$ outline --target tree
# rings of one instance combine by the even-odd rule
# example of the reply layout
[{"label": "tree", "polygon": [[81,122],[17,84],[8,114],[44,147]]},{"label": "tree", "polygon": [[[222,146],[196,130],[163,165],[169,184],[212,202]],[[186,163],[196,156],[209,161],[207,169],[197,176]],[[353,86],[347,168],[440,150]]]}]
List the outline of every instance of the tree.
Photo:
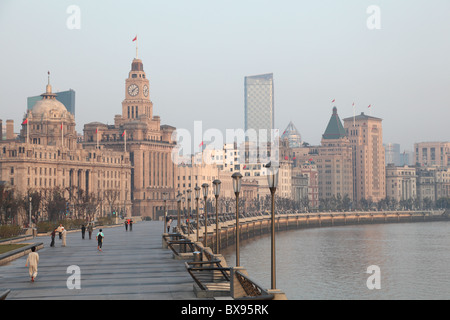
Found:
[{"label": "tree", "polygon": [[64,190],[58,187],[54,187],[56,188],[50,189],[45,191],[43,199],[44,209],[47,213],[49,221],[53,221],[61,220],[65,217],[66,205],[67,201],[64,195]]}]

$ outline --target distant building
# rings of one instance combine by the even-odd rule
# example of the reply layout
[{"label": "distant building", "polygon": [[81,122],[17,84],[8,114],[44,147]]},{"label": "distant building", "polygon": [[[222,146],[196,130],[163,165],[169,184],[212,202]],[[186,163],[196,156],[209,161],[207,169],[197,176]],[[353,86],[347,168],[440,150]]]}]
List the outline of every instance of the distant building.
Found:
[{"label": "distant building", "polygon": [[287,127],[282,134],[281,137],[282,140],[285,139],[288,141],[290,149],[291,148],[298,148],[302,147],[302,141],[301,136],[297,129],[291,121],[288,125]]},{"label": "distant building", "polygon": [[255,130],[257,135],[259,136],[259,130],[262,129],[266,130],[267,134],[267,141],[271,141],[271,130],[274,129],[274,92],[273,73],[265,74],[245,77],[244,89],[245,91],[245,131],[251,129]]},{"label": "distant building", "polygon": [[132,165],[131,190],[131,198],[133,206],[133,216],[147,216],[155,220],[164,214],[164,202],[163,197],[164,193],[169,193],[168,200],[173,201],[177,193],[175,188],[176,168],[172,158],[172,151],[176,144],[176,138],[171,136],[175,128],[168,125],[161,125],[161,118],[153,113],[153,104],[150,98],[150,86],[149,79],[144,71],[142,59],[134,58],[131,64],[131,68],[125,81],[124,92],[125,98],[122,102],[122,114],[115,116],[113,126],[98,122],[92,122],[84,125],[84,135],[83,146],[90,147],[102,146],[106,149],[118,151],[127,151],[130,155],[130,161]]},{"label": "distant building", "polygon": [[450,142],[422,142],[414,144],[415,156],[415,162],[423,166],[431,166],[446,167],[450,166]]},{"label": "distant building", "polygon": [[[314,170],[317,170],[317,189],[311,182],[309,192],[311,204],[315,207],[319,200],[329,199],[335,197],[343,197],[346,195],[353,200],[353,193],[352,148],[346,132],[338,115],[336,106],[334,107],[330,119],[323,135],[320,146],[314,146],[295,148],[289,148],[286,142],[281,144],[282,148],[281,155],[285,159],[289,159],[295,167],[300,167],[302,173],[307,169],[304,164],[314,165]],[[299,171],[294,167],[294,173]]]},{"label": "distant building", "polygon": [[395,164],[393,165],[398,166],[402,165],[400,157],[400,144],[394,143],[387,143],[383,145],[385,150],[385,162],[387,165],[390,164]]},{"label": "distant building", "polygon": [[[54,93],[56,96],[56,100],[57,100],[63,104],[70,113],[74,116],[75,116],[75,91],[71,89],[67,91],[58,92]],[[27,110],[31,110],[36,103],[37,102],[42,99],[41,95],[37,96],[29,97],[27,99]]]},{"label": "distant building", "polygon": [[383,147],[382,134],[382,119],[366,115],[362,112],[360,115],[344,119],[344,126],[348,134],[350,144],[353,148],[353,156],[354,184],[353,188],[354,194],[354,199],[358,202],[363,199],[370,200],[377,202],[384,198],[386,193],[386,188],[385,181],[386,177],[385,170],[385,151]]},{"label": "distant building", "polygon": [[386,166],[386,196],[390,198],[396,199],[398,202],[402,200],[415,199],[417,198],[416,181],[416,170],[414,167],[402,166],[395,166],[392,162]]},{"label": "distant building", "polygon": [[[0,142],[0,180],[7,181],[17,194],[24,195],[35,190],[45,197],[52,189],[57,188],[63,190],[65,198],[69,201],[72,217],[83,217],[86,209],[77,209],[76,204],[86,201],[88,194],[90,199],[96,199],[95,210],[97,214],[105,215],[113,211],[122,213],[131,212],[131,200],[130,196],[131,182],[131,167],[129,154],[121,150],[117,151],[98,149],[91,147],[82,148],[77,142],[77,134],[75,130],[75,120],[73,114],[69,113],[63,104],[57,100],[49,82],[41,97],[32,108],[28,110],[22,124],[19,136],[15,138],[11,136],[13,121],[7,121],[7,139]],[[42,205],[38,212],[46,212]],[[41,214],[39,219],[46,219],[45,215]]]}]

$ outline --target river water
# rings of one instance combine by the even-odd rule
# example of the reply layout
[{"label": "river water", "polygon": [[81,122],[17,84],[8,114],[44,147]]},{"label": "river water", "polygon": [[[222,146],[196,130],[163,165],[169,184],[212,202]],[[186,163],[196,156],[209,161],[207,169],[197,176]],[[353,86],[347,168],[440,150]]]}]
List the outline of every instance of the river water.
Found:
[{"label": "river water", "polygon": [[[276,233],[276,287],[286,293],[289,300],[310,299],[348,299],[352,300],[361,299],[431,299],[435,300],[450,299],[450,222],[396,223],[301,229]],[[270,288],[271,280],[270,234],[240,242],[240,265],[248,270],[250,278],[263,287]],[[235,266],[235,249],[233,245],[221,251],[229,265]],[[368,284],[379,284],[380,288],[369,289]],[[369,266],[378,266],[378,271],[368,271]]]}]

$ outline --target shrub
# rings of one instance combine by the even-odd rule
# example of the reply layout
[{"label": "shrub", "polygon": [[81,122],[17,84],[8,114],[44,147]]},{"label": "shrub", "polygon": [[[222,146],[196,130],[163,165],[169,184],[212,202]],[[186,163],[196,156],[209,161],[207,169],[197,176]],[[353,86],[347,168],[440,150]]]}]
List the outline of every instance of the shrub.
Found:
[{"label": "shrub", "polygon": [[21,234],[22,229],[20,226],[16,225],[0,225],[0,238],[10,238],[18,236]]}]

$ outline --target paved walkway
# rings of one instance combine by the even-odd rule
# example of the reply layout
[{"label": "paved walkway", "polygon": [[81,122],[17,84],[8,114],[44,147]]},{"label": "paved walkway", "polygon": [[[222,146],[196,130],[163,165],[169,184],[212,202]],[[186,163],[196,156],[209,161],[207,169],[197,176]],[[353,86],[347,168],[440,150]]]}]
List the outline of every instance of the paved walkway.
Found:
[{"label": "paved walkway", "polygon": [[[11,290],[6,300],[21,299],[31,299],[74,300],[78,299],[111,300],[115,299],[130,300],[146,299],[171,300],[196,299],[193,289],[193,281],[186,270],[183,261],[173,259],[170,249],[162,249],[161,235],[164,222],[154,221],[135,223],[132,231],[125,231],[124,227],[103,228],[104,237],[103,252],[97,251],[97,242],[94,238],[99,229],[95,229],[91,241],[86,231],[86,239],[81,240],[81,232],[67,233],[67,247],[61,247],[61,242],[57,235],[54,248],[50,247],[50,236],[34,238],[36,242],[44,242],[44,248],[38,251],[40,259],[36,281],[31,283],[28,273],[28,269],[25,265],[27,255],[15,260],[4,266],[0,266],[0,291],[7,289]],[[72,274],[67,272],[67,268],[72,265],[77,265],[81,272],[81,289],[67,289],[67,281]]]}]

